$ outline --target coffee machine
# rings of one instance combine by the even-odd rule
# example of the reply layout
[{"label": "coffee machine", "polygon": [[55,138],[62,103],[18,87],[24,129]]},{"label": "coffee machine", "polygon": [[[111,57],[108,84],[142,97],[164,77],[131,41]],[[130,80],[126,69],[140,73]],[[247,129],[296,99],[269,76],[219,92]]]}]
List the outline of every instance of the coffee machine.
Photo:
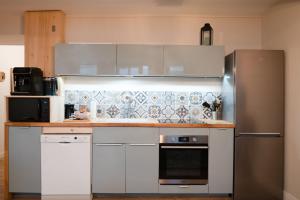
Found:
[{"label": "coffee machine", "polygon": [[31,96],[43,95],[43,73],[41,69],[40,68],[32,67],[16,67],[12,69],[11,88],[11,95],[33,95]]}]

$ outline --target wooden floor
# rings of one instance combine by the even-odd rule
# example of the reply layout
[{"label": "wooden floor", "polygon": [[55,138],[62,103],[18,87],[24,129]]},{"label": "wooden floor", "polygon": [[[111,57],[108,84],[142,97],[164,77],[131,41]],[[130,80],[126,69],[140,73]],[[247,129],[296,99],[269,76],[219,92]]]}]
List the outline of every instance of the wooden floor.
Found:
[{"label": "wooden floor", "polygon": [[[121,196],[112,196],[114,197],[108,196],[103,196],[94,198],[96,200],[231,200],[231,198],[217,197],[204,197],[186,196],[160,196],[162,197],[154,196],[125,196],[127,197]],[[2,200],[4,199],[3,194],[3,164],[4,164],[3,160],[0,159],[0,200]],[[27,197],[21,196],[23,197],[16,197],[12,200],[39,200],[42,198],[38,197]],[[60,199],[55,199],[58,200]]]}]

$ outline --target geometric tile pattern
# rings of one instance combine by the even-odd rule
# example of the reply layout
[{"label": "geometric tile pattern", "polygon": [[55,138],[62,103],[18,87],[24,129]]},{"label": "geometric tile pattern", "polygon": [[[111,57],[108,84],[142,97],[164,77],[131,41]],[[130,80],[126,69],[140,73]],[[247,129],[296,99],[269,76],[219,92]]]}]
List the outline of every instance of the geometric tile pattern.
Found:
[{"label": "geometric tile pattern", "polygon": [[211,105],[216,98],[220,98],[220,93],[212,91],[208,92],[194,91],[190,92],[166,91],[109,91],[101,90],[97,91],[77,90],[65,90],[65,104],[74,104],[77,111],[80,105],[87,105],[89,110],[91,102],[95,101],[97,110],[97,118],[153,118],[167,121],[175,119],[183,122],[190,119],[207,119],[212,118],[212,114],[211,110],[203,107],[202,103],[206,101]]}]

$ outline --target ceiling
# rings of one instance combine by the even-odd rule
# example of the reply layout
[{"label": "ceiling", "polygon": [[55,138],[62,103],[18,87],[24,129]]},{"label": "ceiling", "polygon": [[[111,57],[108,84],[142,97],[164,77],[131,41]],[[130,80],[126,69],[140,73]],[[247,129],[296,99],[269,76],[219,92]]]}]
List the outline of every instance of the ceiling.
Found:
[{"label": "ceiling", "polygon": [[63,10],[69,15],[191,15],[214,16],[258,16],[263,14],[265,10],[272,6],[274,4],[285,0],[0,0],[0,13],[9,14],[20,14],[27,10]]}]

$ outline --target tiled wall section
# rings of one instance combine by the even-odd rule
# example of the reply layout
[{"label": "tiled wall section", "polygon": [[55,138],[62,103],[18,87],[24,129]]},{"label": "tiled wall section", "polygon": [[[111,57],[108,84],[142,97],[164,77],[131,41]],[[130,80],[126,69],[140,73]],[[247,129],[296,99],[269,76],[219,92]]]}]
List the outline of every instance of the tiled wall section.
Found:
[{"label": "tiled wall section", "polygon": [[77,111],[80,105],[86,105],[90,107],[91,102],[95,100],[97,107],[97,118],[154,118],[164,120],[177,119],[182,121],[196,118],[199,119],[203,118],[207,119],[212,117],[211,109],[206,109],[202,107],[202,103],[206,101],[210,104],[220,95],[220,92],[213,91],[209,92],[193,91],[189,92],[155,91],[98,91],[76,90],[65,90],[65,104],[75,104],[75,108]]}]

